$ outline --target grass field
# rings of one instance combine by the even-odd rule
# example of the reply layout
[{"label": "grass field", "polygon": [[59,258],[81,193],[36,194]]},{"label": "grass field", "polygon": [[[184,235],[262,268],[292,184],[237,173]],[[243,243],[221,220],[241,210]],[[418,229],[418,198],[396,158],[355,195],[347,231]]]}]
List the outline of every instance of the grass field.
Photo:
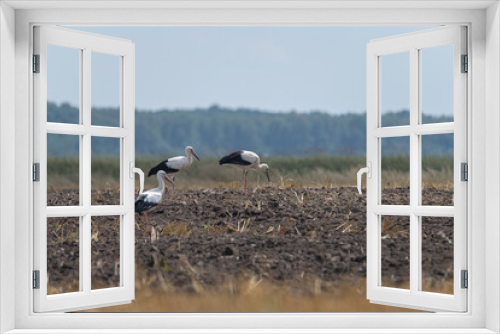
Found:
[{"label": "grass field", "polygon": [[[274,185],[300,188],[309,187],[356,186],[356,172],[366,165],[366,157],[342,157],[318,156],[316,157],[276,157],[263,159],[270,167],[271,180]],[[242,181],[242,174],[240,170],[230,166],[219,166],[217,158],[202,158],[202,161],[195,161],[191,167],[177,176],[176,181],[179,189],[190,189],[232,187],[239,187]],[[48,189],[74,188],[78,186],[79,174],[78,158],[59,158],[53,157],[48,159]],[[448,189],[453,189],[453,157],[423,157],[422,163],[423,171],[422,179],[424,187],[438,186]],[[110,157],[92,158],[92,183],[102,188],[117,188],[119,184],[120,167],[119,158]],[[389,156],[382,159],[382,184],[389,187],[404,186],[409,186],[409,158],[405,156]],[[136,166],[140,168],[147,174],[149,169],[164,159],[163,157],[136,158]],[[249,174],[249,182],[254,186],[268,185],[264,173],[254,172]],[[155,177],[146,177],[145,188],[149,189],[157,185]]]}]

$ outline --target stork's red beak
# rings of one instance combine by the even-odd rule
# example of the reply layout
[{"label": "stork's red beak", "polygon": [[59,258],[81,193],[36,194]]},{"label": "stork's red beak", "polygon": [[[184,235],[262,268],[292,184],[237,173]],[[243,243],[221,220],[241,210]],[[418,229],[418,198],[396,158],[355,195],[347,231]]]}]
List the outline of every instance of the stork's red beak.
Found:
[{"label": "stork's red beak", "polygon": [[266,174],[269,182],[270,182],[270,179],[269,172],[270,171],[266,170]]},{"label": "stork's red beak", "polygon": [[198,159],[199,161],[200,159],[197,155],[194,150],[191,150],[192,153],[194,157]]}]

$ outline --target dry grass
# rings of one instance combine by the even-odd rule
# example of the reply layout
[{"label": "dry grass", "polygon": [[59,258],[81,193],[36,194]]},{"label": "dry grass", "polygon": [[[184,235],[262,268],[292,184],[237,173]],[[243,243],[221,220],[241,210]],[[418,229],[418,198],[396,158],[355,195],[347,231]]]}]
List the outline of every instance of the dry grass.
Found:
[{"label": "dry grass", "polygon": [[[258,276],[234,278],[229,278],[225,284],[214,289],[204,289],[201,284],[194,284],[197,288],[194,292],[186,293],[177,292],[175,287],[162,280],[161,286],[153,288],[150,283],[155,281],[156,277],[145,275],[146,271],[139,268],[136,272],[136,295],[134,300],[129,304],[86,310],[81,312],[147,312],[156,313],[163,312],[167,313],[200,312],[214,313],[243,312],[419,312],[414,310],[375,304],[370,303],[366,298],[366,280],[347,277],[341,282],[325,282],[316,277],[305,277],[302,282],[285,282],[275,283]],[[453,294],[453,280],[444,281],[440,282],[425,280],[423,291]],[[48,294],[62,293],[57,287],[49,286]],[[393,287],[409,289],[409,282],[403,282]],[[100,288],[108,287],[101,282],[93,286]],[[78,285],[75,281],[74,288],[70,291],[78,291]]]},{"label": "dry grass", "polygon": [[[136,274],[136,299],[129,304],[88,310],[83,312],[211,312],[316,312],[416,312],[415,310],[372,304],[366,298],[366,281],[362,279],[354,280],[347,276],[343,282],[323,282],[319,278],[307,277],[301,282],[274,283],[257,276],[228,279],[224,285],[212,290],[204,289],[200,286],[195,292],[187,293],[176,292],[174,287],[165,282],[159,288],[152,288],[150,284],[156,278],[145,276],[143,270],[138,270]],[[452,293],[453,287],[451,283],[443,286],[423,290],[445,293]],[[397,287],[404,288],[409,288],[409,283],[405,282]]]},{"label": "dry grass", "polygon": [[[269,186],[273,186],[281,188],[332,188],[356,185],[356,174],[359,169],[353,169],[343,172],[332,172],[324,170],[316,170],[306,175],[300,175],[296,173],[289,173],[284,175],[276,171],[272,177],[272,182],[270,183],[265,179],[265,175],[261,175],[257,172],[253,172],[249,174],[249,187],[254,188],[260,188]],[[241,175],[233,170],[230,170],[228,174],[233,176],[236,180],[221,181],[204,178],[192,178],[185,174],[179,174],[176,179],[177,190],[191,190],[213,188],[217,188],[238,189],[242,188],[242,181],[240,182]],[[453,175],[451,171],[437,171],[431,170],[422,172],[422,188],[435,188],[445,190],[453,190]],[[409,173],[397,171],[389,171],[383,174],[382,183],[383,188],[409,188]],[[92,188],[101,191],[119,192],[119,184],[117,179],[102,177],[92,184]],[[48,188],[53,190],[64,189],[78,189],[79,185],[62,176],[50,180]],[[151,189],[157,186],[156,179],[152,177],[145,179],[145,189]],[[362,183],[362,188],[366,188],[366,181],[364,177]],[[136,191],[139,191],[139,184],[136,180]]]},{"label": "dry grass", "polygon": [[[68,285],[60,286],[48,286],[47,291],[47,295],[52,295],[65,293],[76,292],[80,291],[80,289],[79,282],[75,281]],[[51,284],[50,279],[47,283]]]},{"label": "dry grass", "polygon": [[453,175],[453,170],[449,169],[441,170],[430,170],[425,170],[422,175],[422,186],[425,190],[425,188],[434,188],[446,190],[454,190]]},{"label": "dry grass", "polygon": [[189,224],[183,221],[178,221],[172,220],[174,221],[169,221],[161,231],[156,231],[159,232],[161,236],[165,234],[168,235],[176,236],[183,235],[187,237],[188,237],[191,232],[189,228]]},{"label": "dry grass", "polygon": [[[356,172],[366,165],[366,158],[362,157],[275,157],[263,159],[271,166],[270,173],[273,186],[289,188],[354,186],[356,182]],[[230,166],[220,166],[215,158],[205,158],[201,161],[195,161],[189,169],[179,174],[176,178],[178,189],[223,188],[240,188],[242,184],[242,171]],[[77,188],[79,179],[78,159],[70,158],[48,158],[48,187],[55,189]],[[448,157],[425,157],[423,161],[423,172],[422,179],[424,187],[435,187],[449,189],[453,189],[453,159]],[[119,160],[115,158],[93,158],[92,163],[92,189],[113,190],[119,188]],[[409,186],[408,158],[395,156],[383,158],[383,171],[382,182],[384,186],[397,187],[404,187]],[[249,177],[249,187],[261,187],[269,185],[263,172],[250,172]],[[136,164],[147,174],[150,168],[164,158],[136,158]],[[145,188],[149,189],[157,186],[156,177],[146,177]]]},{"label": "dry grass", "polygon": [[[449,169],[439,170],[431,170],[422,170],[422,189],[431,188],[435,188],[443,190],[454,190],[453,175],[453,171]],[[403,172],[395,170],[390,170],[388,171],[383,171],[381,181],[383,188],[409,188],[410,186],[409,182],[410,176],[409,172]]]}]

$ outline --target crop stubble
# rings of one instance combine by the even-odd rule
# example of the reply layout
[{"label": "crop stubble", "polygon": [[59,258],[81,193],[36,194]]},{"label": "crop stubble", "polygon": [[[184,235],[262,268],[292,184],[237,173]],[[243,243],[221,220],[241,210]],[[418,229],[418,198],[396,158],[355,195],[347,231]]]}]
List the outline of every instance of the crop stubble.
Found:
[{"label": "crop stubble", "polygon": [[[373,308],[365,302],[364,281],[366,274],[366,196],[358,194],[354,187],[318,188],[287,188],[269,187],[256,189],[246,198],[239,189],[178,190],[176,200],[166,199],[149,214],[152,236],[145,235],[143,219],[136,216],[136,300],[128,306],[101,309],[105,311],[150,312],[215,311],[394,311],[394,308]],[[432,222],[424,225],[423,269],[427,291],[449,292],[453,276],[453,225],[444,218],[433,218]],[[78,243],[68,218],[53,218],[49,226],[49,290],[55,293],[73,291],[78,277]],[[410,229],[405,220],[391,219],[382,225],[382,254],[391,254],[382,260],[382,271],[385,281],[391,281],[391,286],[408,287],[408,273],[409,235],[403,232]],[[108,250],[116,248],[116,226],[97,221],[92,239],[92,287],[118,286],[119,282],[115,252]],[[431,206],[450,202],[454,192],[429,188],[424,190],[423,196]],[[396,203],[409,193],[404,189],[385,189],[387,201]],[[49,192],[48,203],[60,201],[62,191],[66,198],[72,194],[70,190]],[[109,191],[92,194],[103,204],[119,194]],[[248,302],[248,308],[234,307],[235,301]],[[179,302],[183,297],[194,300],[190,304]],[[345,301],[340,305],[327,302],[333,299]],[[259,296],[260,303],[249,302]],[[155,303],[151,298],[163,300]]]}]

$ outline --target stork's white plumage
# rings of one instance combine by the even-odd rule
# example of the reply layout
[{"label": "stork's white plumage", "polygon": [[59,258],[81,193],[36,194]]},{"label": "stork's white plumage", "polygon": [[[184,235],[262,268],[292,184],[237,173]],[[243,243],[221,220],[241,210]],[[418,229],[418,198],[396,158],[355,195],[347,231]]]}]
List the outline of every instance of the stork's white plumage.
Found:
[{"label": "stork's white plumage", "polygon": [[[200,160],[194,150],[191,146],[187,146],[185,150],[187,156],[179,156],[170,158],[161,162],[150,170],[148,176],[155,174],[159,171],[165,171],[168,175],[172,175],[177,173],[190,167],[193,161],[193,156]],[[173,199],[175,196],[175,183],[172,179],[168,178],[166,179],[172,184],[173,188]]]},{"label": "stork's white plumage", "polygon": [[269,172],[269,167],[266,163],[260,164],[260,157],[255,153],[251,151],[242,150],[240,151],[236,151],[229,154],[219,160],[220,165],[229,164],[244,170],[243,171],[244,184],[244,188],[245,196],[247,193],[247,174],[249,170],[264,170],[266,173],[269,182],[270,181]]},{"label": "stork's white plumage", "polygon": [[165,180],[169,180],[168,175],[163,171],[159,171],[156,175],[158,180],[158,187],[144,192],[139,194],[135,202],[135,212],[143,214],[146,224],[146,231],[150,234],[150,229],[148,220],[147,216],[147,212],[154,208],[162,201],[162,197],[168,192],[168,188],[165,183]]}]

